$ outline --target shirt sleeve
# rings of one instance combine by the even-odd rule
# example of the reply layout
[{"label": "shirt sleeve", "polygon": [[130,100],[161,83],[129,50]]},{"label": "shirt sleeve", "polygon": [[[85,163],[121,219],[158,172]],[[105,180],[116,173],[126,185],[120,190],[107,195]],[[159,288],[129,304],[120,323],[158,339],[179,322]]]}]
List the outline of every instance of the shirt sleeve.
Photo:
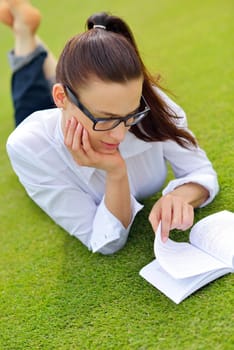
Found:
[{"label": "shirt sleeve", "polygon": [[7,150],[12,166],[20,181],[28,194],[35,203],[52,218],[55,222],[69,233],[79,239],[90,250],[104,254],[111,254],[122,248],[126,242],[133,221],[137,213],[143,206],[138,203],[134,197],[131,197],[132,215],[132,221],[126,229],[121,222],[109,212],[104,203],[104,197],[100,203],[96,203],[90,194],[76,184],[64,180],[63,170],[59,169],[56,176],[49,174],[44,165],[34,159],[35,155],[31,154],[29,150],[20,152],[8,143]]},{"label": "shirt sleeve", "polygon": [[173,170],[175,177],[175,179],[169,182],[162,192],[164,196],[165,195],[173,190],[177,187],[187,183],[196,183],[201,185],[206,188],[209,192],[209,196],[207,200],[199,206],[202,207],[210,203],[215,197],[219,190],[217,175],[212,165],[205,152],[199,146],[197,147],[191,146],[190,150],[182,147],[173,141],[166,141],[163,146],[164,150],[164,155],[165,159],[169,162]]},{"label": "shirt sleeve", "polygon": [[124,246],[128,237],[129,232],[132,224],[136,215],[141,209],[143,206],[137,202],[135,198],[131,195],[132,220],[126,230],[121,222],[107,209],[104,202],[104,197],[103,199],[98,207],[94,220],[93,225],[93,231],[90,243],[93,252],[100,252],[103,254],[110,254],[118,250]]}]

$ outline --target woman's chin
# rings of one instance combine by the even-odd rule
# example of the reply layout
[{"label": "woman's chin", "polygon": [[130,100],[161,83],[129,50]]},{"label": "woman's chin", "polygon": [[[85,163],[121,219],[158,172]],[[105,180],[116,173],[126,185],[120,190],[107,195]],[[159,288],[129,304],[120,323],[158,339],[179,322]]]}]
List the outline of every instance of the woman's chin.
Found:
[{"label": "woman's chin", "polygon": [[113,153],[113,155],[117,153],[118,152],[118,148],[111,150],[105,150],[107,149],[102,150],[104,149],[100,150],[101,153],[105,154],[109,155],[107,154],[112,155]]}]

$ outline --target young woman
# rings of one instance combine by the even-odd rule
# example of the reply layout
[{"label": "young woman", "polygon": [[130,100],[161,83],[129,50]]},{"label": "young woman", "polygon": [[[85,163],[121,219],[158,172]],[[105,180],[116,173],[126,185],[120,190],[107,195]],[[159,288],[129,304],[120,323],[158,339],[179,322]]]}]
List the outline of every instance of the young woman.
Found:
[{"label": "young woman", "polygon": [[[40,14],[27,1],[5,1],[5,15],[0,19],[12,27],[15,37],[15,47],[9,56],[13,72],[12,89],[17,127],[10,136],[7,143],[7,149],[12,166],[29,196],[58,224],[71,234],[75,236],[92,251],[107,254],[114,253],[125,245],[134,218],[142,206],[138,201],[155,193],[161,189],[165,181],[167,173],[167,161],[171,164],[176,178],[163,189],[162,196],[154,205],[149,216],[153,231],[162,222],[162,237],[165,242],[170,230],[175,228],[185,230],[193,224],[194,208],[206,205],[213,200],[218,191],[217,176],[204,151],[199,148],[194,137],[187,127],[185,112],[163,93],[149,74],[143,64],[130,29],[122,19],[104,13],[92,15],[87,22],[87,31],[70,39],[61,54],[57,64],[51,53],[47,50],[35,35],[36,29],[40,22]],[[53,101],[50,92],[50,85],[56,70],[56,81],[52,89]]]}]

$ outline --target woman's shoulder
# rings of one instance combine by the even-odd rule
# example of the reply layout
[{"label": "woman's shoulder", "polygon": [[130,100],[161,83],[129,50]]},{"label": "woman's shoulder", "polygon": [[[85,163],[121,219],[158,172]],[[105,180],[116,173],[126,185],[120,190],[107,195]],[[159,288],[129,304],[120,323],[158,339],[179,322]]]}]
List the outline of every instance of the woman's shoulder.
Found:
[{"label": "woman's shoulder", "polygon": [[20,179],[21,182],[25,184],[39,184],[57,176],[58,172],[62,171],[66,168],[66,164],[61,159],[60,153],[61,151],[61,140],[60,129],[61,111],[58,109],[52,109],[35,112],[24,121],[12,132],[7,141],[6,148],[9,159],[14,170]]},{"label": "woman's shoulder", "polygon": [[7,145],[15,146],[18,147],[22,146],[27,147],[32,147],[36,144],[40,144],[40,140],[41,141],[51,140],[55,134],[58,122],[60,119],[60,110],[56,108],[52,109],[44,110],[34,112],[29,116],[20,124],[16,128],[10,135],[7,141]]},{"label": "woman's shoulder", "polygon": [[57,154],[60,149],[61,140],[60,129],[61,111],[58,109],[48,109],[50,110],[37,111],[25,119],[10,135],[6,144],[6,149],[11,162],[17,164],[21,167],[21,163],[34,164],[45,162],[45,158],[53,159],[59,156]]}]

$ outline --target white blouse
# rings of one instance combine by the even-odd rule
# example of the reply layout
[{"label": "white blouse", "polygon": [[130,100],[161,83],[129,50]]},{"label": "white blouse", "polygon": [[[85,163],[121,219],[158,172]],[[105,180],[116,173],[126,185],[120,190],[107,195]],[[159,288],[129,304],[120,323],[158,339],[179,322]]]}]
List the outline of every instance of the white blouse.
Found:
[{"label": "white blouse", "polygon": [[[131,192],[132,220],[127,229],[122,224],[106,207],[104,202],[105,188],[105,172],[94,168],[79,166],[74,160],[64,144],[61,126],[61,111],[58,108],[36,112],[24,120],[10,135],[7,142],[7,150],[12,166],[20,181],[31,198],[59,225],[72,235],[76,237],[93,252],[99,252],[103,254],[111,254],[122,248],[126,242],[132,223],[137,213],[143,206],[137,201],[155,193],[161,189],[167,176],[167,161],[169,162],[175,175],[175,179],[169,182],[163,190],[163,194],[169,193],[178,186],[190,182],[201,184],[210,192],[209,198],[202,206],[212,201],[218,191],[218,185],[216,173],[213,168],[204,151],[199,148],[185,149],[173,141],[157,142],[145,142],[135,137],[132,133],[128,132],[125,139],[120,146],[120,152],[127,165],[130,188]],[[176,114],[183,117],[180,123],[180,127],[187,127],[185,113],[167,97],[167,101],[174,110]]]}]

